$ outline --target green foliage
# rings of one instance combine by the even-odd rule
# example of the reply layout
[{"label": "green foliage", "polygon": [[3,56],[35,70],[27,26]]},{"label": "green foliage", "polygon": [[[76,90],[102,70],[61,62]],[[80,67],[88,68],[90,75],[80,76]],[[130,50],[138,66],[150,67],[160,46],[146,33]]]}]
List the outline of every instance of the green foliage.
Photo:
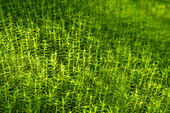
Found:
[{"label": "green foliage", "polygon": [[8,0],[8,2],[4,1],[0,1],[0,112],[4,113],[19,112],[36,112],[40,113],[67,112],[79,113],[84,112],[120,112],[124,113],[133,112],[169,112],[170,99],[169,64],[169,51],[170,33],[166,26],[155,21],[152,16],[147,14],[138,7],[139,3],[135,3],[129,0],[50,0]]}]

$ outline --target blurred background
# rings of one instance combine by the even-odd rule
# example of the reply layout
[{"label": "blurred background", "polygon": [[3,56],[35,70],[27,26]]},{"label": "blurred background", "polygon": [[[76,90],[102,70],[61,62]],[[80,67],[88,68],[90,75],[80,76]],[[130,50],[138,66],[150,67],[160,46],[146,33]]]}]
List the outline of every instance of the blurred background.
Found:
[{"label": "blurred background", "polygon": [[145,13],[149,14],[149,15],[154,17],[154,20],[159,21],[164,24],[169,26],[170,24],[170,0],[133,0],[137,5],[138,6],[142,9],[143,13]]}]

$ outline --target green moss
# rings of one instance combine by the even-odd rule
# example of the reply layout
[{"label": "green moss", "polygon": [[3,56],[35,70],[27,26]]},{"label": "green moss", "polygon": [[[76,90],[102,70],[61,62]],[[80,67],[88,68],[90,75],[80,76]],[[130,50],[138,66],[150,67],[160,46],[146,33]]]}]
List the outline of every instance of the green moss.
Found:
[{"label": "green moss", "polygon": [[[112,1],[98,0],[99,1],[89,0],[41,0],[37,1],[31,0],[10,0],[9,2],[1,1],[0,4],[0,89],[0,112],[42,112],[46,113],[55,112],[121,112],[168,112],[169,108],[169,91],[169,38],[170,34],[168,29],[158,21],[154,21],[154,17],[139,8],[140,4],[127,0]],[[148,0],[144,3],[150,3]]]}]

